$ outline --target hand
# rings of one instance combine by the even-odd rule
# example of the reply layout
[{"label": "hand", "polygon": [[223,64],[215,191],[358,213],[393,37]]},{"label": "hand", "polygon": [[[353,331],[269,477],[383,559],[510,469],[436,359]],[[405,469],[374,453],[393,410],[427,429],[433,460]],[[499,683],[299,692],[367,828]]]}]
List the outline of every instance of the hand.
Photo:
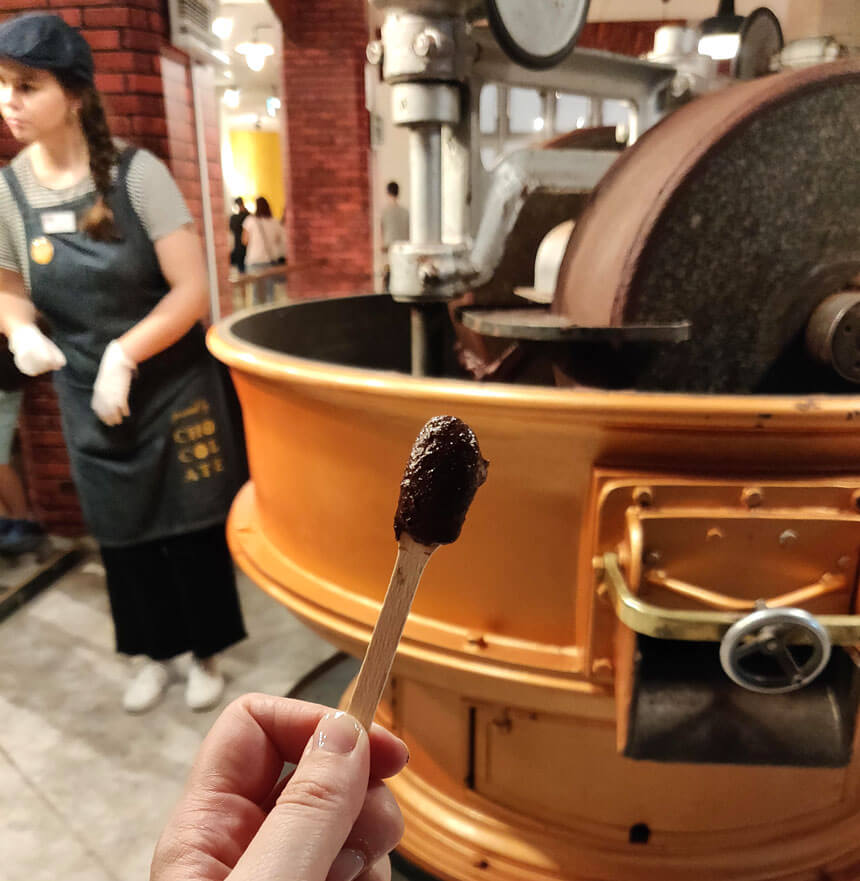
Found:
[{"label": "hand", "polygon": [[[403,823],[398,806],[381,780],[400,771],[408,759],[406,747],[399,739],[375,724],[368,735],[352,717],[315,704],[252,693],[233,702],[218,718],[200,749],[184,793],[156,847],[149,881],[280,881],[300,878],[304,881],[388,881],[390,874],[388,855],[402,836]],[[279,781],[284,762],[299,762],[287,781]]]},{"label": "hand", "polygon": [[129,415],[128,397],[132,378],[136,368],[135,362],[129,358],[118,341],[114,340],[108,344],[103,354],[93,389],[91,405],[101,421],[110,426],[116,425]]},{"label": "hand", "polygon": [[8,340],[9,348],[13,355],[15,364],[20,371],[26,375],[33,376],[62,368],[66,363],[66,359],[60,349],[39,330],[35,324],[20,324],[9,333]]}]

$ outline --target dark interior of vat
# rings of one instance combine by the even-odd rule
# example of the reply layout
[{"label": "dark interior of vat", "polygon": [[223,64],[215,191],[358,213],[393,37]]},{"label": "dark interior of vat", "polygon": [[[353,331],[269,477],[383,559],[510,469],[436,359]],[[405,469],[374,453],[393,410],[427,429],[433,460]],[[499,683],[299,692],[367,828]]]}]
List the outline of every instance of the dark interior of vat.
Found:
[{"label": "dark interior of vat", "polygon": [[[644,371],[676,344],[575,344],[521,343],[485,338],[452,323],[447,303],[427,303],[417,307],[396,302],[387,295],[359,295],[306,301],[247,314],[234,321],[230,329],[242,341],[278,353],[351,367],[411,373],[412,322],[419,308],[425,332],[420,335],[427,352],[425,375],[441,378],[511,382],[523,385],[556,385],[556,373],[567,374],[561,384],[606,389],[645,389],[639,380]],[[796,343],[788,348],[758,388],[731,390],[743,394],[857,394],[857,385],[841,379],[833,371],[810,362]],[[682,389],[653,387],[653,391],[678,391]]]},{"label": "dark interior of vat", "polygon": [[[240,340],[283,354],[353,367],[410,373],[411,332],[411,306],[393,301],[388,295],[361,295],[309,301],[253,313],[239,319],[232,326],[232,331]],[[453,378],[467,378],[456,358],[454,333],[445,304],[431,304],[423,308],[430,331],[430,346],[436,357],[430,375]]]}]

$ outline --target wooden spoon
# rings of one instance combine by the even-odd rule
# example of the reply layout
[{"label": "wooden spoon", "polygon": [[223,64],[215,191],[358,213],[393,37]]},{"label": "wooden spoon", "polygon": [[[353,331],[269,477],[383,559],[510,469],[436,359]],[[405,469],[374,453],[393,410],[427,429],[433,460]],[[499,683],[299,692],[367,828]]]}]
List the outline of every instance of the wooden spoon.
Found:
[{"label": "wooden spoon", "polygon": [[394,524],[398,545],[398,552],[388,588],[346,711],[356,718],[365,728],[369,728],[388,679],[397,649],[418,584],[429,558],[440,545],[454,542],[459,535],[469,506],[478,488],[486,479],[487,463],[481,455],[476,438],[470,427],[454,416],[438,416],[426,423],[414,443],[402,482]]}]

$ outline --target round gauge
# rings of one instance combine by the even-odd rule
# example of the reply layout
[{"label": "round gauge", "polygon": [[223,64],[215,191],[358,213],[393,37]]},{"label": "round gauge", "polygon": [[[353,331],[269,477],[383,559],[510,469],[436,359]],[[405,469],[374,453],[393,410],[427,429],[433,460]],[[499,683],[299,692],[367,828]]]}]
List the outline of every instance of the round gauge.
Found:
[{"label": "round gauge", "polygon": [[496,40],[511,59],[524,67],[535,69],[548,69],[561,62],[573,48],[587,16],[589,0],[495,0],[487,0],[488,20]]},{"label": "round gauge", "polygon": [[738,79],[747,80],[770,74],[770,63],[773,56],[782,50],[784,42],[780,24],[775,14],[767,7],[759,7],[744,19],[739,35],[740,45],[732,64],[732,75]]}]

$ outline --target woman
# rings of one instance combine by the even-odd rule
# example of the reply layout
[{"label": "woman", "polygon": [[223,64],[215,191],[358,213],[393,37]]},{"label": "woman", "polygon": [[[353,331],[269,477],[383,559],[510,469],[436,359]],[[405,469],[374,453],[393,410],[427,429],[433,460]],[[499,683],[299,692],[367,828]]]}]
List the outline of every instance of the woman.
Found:
[{"label": "woman", "polygon": [[[247,246],[246,257],[246,266],[249,273],[259,272],[285,261],[285,239],[283,227],[273,216],[267,199],[260,195],[256,200],[255,213],[245,218],[243,225],[243,240]],[[271,303],[274,298],[274,279],[270,277],[262,280],[263,296],[262,303]]]},{"label": "woman", "polygon": [[[219,702],[225,685],[214,656],[245,635],[223,526],[235,486],[239,451],[232,446],[224,393],[214,361],[207,355],[200,323],[208,304],[206,273],[200,244],[191,228],[187,209],[168,171],[152,154],[113,143],[94,82],[92,55],[84,38],[57,16],[38,13],[10,19],[0,24],[0,112],[16,139],[26,146],[0,174],[0,325],[20,370],[30,376],[52,370],[74,477],[86,522],[101,546],[119,652],[147,658],[127,687],[122,703],[129,712],[141,712],[156,704],[171,680],[170,658],[190,650],[194,652],[185,695],[191,709],[204,709]],[[36,309],[49,320],[55,345],[35,325]]]}]

